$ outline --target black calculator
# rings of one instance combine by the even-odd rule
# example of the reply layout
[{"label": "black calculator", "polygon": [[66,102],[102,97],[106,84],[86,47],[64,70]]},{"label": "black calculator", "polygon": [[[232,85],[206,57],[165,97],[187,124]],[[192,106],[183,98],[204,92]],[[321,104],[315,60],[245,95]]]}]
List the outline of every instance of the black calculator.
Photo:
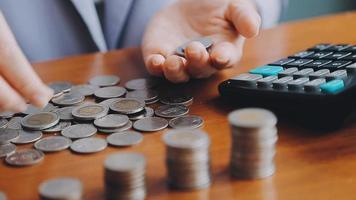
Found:
[{"label": "black calculator", "polygon": [[274,111],[279,114],[313,128],[322,129],[338,128],[355,109],[356,102],[356,45],[346,44],[319,44],[308,49],[266,65],[255,68],[245,73],[240,74],[225,81],[219,85],[219,91],[221,96],[232,104],[241,107],[253,106],[266,108]]}]

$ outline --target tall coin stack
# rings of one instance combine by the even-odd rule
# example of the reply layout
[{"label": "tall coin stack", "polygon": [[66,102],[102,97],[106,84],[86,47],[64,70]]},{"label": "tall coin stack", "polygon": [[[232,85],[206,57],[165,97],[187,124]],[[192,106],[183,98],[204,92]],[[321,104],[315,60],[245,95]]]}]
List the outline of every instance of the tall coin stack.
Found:
[{"label": "tall coin stack", "polygon": [[145,158],[142,154],[136,153],[117,153],[108,156],[104,163],[105,170],[104,172],[105,192],[107,200],[117,200],[121,199],[130,200],[141,200],[145,199],[146,195],[145,180],[145,174],[146,162]]},{"label": "tall coin stack", "polygon": [[211,182],[210,169],[210,161],[209,152],[210,140],[207,134],[200,130],[177,129],[169,131],[163,136],[163,140],[167,146],[166,151],[166,162],[168,174],[168,182],[171,187],[178,189],[186,189],[190,190],[195,189],[200,189],[209,187]]},{"label": "tall coin stack", "polygon": [[267,110],[259,108],[244,108],[231,112],[228,117],[231,128],[232,143],[232,147],[230,165],[232,177],[246,179],[256,179],[265,178],[274,174],[275,170],[274,157],[276,152],[275,145],[278,139],[276,126],[277,120],[276,116],[271,112]]}]

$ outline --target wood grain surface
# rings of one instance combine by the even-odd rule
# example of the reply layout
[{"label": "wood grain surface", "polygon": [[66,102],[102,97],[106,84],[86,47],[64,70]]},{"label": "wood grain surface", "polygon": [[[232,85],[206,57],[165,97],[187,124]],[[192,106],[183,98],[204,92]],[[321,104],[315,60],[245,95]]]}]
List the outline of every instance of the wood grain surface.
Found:
[{"label": "wood grain surface", "polygon": [[[223,80],[254,67],[270,62],[304,49],[318,43],[351,43],[356,44],[356,13],[343,13],[343,14],[284,24],[272,29],[262,31],[259,37],[248,41],[244,50],[244,56],[238,67],[224,71],[206,80],[196,80],[180,86],[181,90],[191,93],[195,98],[194,103],[191,107],[191,114],[201,115],[205,120],[204,130],[208,132],[212,140],[211,152],[213,175],[213,185],[208,189],[196,191],[178,191],[168,188],[166,184],[166,171],[164,163],[165,155],[165,149],[161,140],[162,132],[145,134],[143,142],[137,146],[126,148],[119,148],[109,147],[102,152],[90,155],[81,155],[75,154],[68,150],[57,153],[46,154],[44,161],[36,166],[16,168],[7,166],[3,161],[0,165],[0,190],[5,192],[10,200],[25,200],[38,199],[38,187],[41,182],[47,179],[64,176],[69,176],[78,178],[83,182],[85,190],[85,199],[91,200],[104,199],[103,186],[103,161],[108,154],[127,151],[142,152],[148,160],[147,174],[148,192],[148,199],[162,200],[215,199],[225,200],[230,199],[267,200],[277,199],[281,200],[350,199],[356,199],[356,123],[346,124],[341,130],[320,134],[307,130],[283,119],[279,119],[279,137],[276,160],[277,170],[276,174],[269,178],[261,180],[235,180],[230,177],[227,169],[230,155],[230,134],[226,116],[233,108],[222,103],[218,97],[217,85]],[[120,76],[123,84],[130,79],[147,76],[142,60],[139,49],[135,48],[109,52],[104,54],[99,53],[74,57],[34,64],[37,71],[45,82],[60,80],[67,80],[77,84],[87,82],[90,77],[101,74],[115,74]],[[32,148],[32,144],[20,146],[18,148]]]}]

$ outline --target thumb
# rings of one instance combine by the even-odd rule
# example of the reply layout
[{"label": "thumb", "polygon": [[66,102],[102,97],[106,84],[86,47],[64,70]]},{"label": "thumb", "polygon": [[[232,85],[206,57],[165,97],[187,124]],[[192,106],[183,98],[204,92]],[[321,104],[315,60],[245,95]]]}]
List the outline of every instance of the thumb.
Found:
[{"label": "thumb", "polygon": [[241,0],[235,0],[229,4],[225,13],[225,18],[233,24],[238,33],[247,38],[250,38],[258,35],[261,24],[261,18],[257,11],[256,7],[255,6],[251,1]]}]

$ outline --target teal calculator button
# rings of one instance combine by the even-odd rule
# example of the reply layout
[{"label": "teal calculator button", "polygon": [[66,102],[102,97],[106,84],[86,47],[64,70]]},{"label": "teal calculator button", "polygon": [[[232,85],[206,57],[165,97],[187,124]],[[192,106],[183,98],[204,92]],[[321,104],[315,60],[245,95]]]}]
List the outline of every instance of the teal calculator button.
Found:
[{"label": "teal calculator button", "polygon": [[262,66],[249,71],[252,74],[259,74],[263,76],[274,76],[279,75],[277,74],[283,71],[283,67],[279,66],[271,66],[265,65],[267,66]]},{"label": "teal calculator button", "polygon": [[326,93],[336,93],[340,91],[345,87],[344,82],[345,81],[341,80],[337,79],[338,80],[333,80],[326,83],[320,85],[321,90]]}]

